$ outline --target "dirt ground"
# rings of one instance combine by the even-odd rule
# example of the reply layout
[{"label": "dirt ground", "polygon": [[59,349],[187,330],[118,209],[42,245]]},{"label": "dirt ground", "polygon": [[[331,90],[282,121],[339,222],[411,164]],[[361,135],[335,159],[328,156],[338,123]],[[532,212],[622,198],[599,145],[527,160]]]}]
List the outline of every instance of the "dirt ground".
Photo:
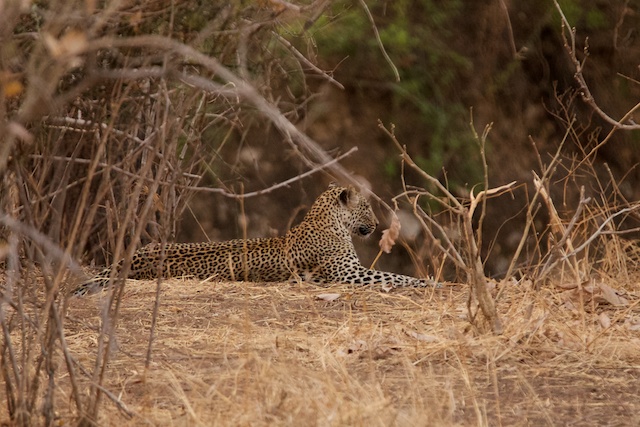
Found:
[{"label": "dirt ground", "polygon": [[[156,291],[156,282],[128,281],[122,302],[103,386],[111,395],[103,396],[98,425],[316,425],[320,426],[363,425],[371,426],[474,425],[528,426],[533,425],[640,425],[640,307],[635,296],[621,292],[626,304],[615,307],[599,291],[586,286],[580,299],[576,289],[551,288],[534,291],[529,283],[508,283],[497,304],[505,327],[504,335],[496,336],[470,324],[467,318],[467,288],[461,285],[447,285],[441,290],[400,289],[387,293],[373,289],[336,286],[328,288],[302,284],[263,285],[240,283],[211,283],[174,279],[163,283],[149,369],[144,370]],[[80,377],[79,390],[86,401],[97,348],[101,311],[107,296],[103,294],[70,300],[66,320],[67,344],[73,356],[88,372]],[[65,369],[59,369],[57,404],[61,426],[77,418]]]}]

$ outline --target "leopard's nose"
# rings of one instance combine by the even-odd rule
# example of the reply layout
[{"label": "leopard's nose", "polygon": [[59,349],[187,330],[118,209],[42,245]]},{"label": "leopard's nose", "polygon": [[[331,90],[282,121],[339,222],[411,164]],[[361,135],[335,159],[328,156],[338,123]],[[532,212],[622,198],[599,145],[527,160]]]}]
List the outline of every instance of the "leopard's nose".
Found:
[{"label": "leopard's nose", "polygon": [[358,229],[359,234],[363,236],[366,236],[370,234],[374,231],[375,227],[366,226],[364,225],[360,225]]}]

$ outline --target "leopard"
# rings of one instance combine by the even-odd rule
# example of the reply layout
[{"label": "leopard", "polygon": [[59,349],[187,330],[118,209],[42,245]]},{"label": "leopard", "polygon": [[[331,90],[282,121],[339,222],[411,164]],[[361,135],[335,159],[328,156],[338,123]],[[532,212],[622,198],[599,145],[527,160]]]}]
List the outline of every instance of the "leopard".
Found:
[{"label": "leopard", "polygon": [[[149,244],[137,250],[132,257],[128,279],[147,280],[174,277],[190,277],[204,280],[258,282],[283,282],[298,280],[319,284],[381,285],[387,289],[410,286],[415,287],[438,286],[432,278],[420,278],[367,268],[361,264],[355,249],[352,236],[365,238],[370,236],[380,224],[367,197],[352,185],[344,186],[332,183],[324,192],[319,195],[301,222],[282,236],[265,238],[238,239],[220,242]],[[116,277],[123,265],[121,261],[105,269],[73,291],[72,296],[92,294],[108,287],[112,277]]]}]

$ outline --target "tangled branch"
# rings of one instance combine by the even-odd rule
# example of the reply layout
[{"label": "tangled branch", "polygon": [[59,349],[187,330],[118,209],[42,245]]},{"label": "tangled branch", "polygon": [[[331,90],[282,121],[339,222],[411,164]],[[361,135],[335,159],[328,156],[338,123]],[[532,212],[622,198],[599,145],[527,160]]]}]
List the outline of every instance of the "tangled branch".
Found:
[{"label": "tangled branch", "polygon": [[[581,97],[585,103],[589,105],[601,118],[611,125],[616,130],[636,130],[640,129],[640,124],[633,123],[631,120],[632,115],[640,109],[640,102],[631,109],[619,120],[614,119],[609,115],[599,106],[591,92],[583,74],[585,67],[586,59],[589,55],[588,48],[588,43],[584,49],[585,58],[582,62],[577,58],[576,39],[576,29],[570,25],[557,0],[553,1],[561,17],[562,23],[562,29],[561,33],[564,46],[567,52],[575,70],[574,78],[578,84]],[[601,142],[592,152],[603,146]]]}]

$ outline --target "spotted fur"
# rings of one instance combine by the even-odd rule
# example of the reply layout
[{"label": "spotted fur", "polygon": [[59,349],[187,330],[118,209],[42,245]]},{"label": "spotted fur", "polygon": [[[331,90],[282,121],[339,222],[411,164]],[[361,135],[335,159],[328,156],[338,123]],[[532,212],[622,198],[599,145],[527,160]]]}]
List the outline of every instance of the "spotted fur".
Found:
[{"label": "spotted fur", "polygon": [[[301,223],[280,237],[237,240],[209,243],[178,243],[165,245],[162,277],[194,277],[202,279],[261,282],[281,282],[293,279],[300,279],[317,283],[345,283],[363,285],[379,284],[391,287],[404,286],[425,286],[435,284],[429,279],[423,279],[370,269],[361,265],[352,242],[352,234],[364,237],[369,236],[377,227],[378,221],[367,199],[354,188],[332,185],[319,196]],[[133,279],[157,279],[161,255],[161,245],[151,244],[140,248],[133,256],[129,277]],[[108,285],[112,268],[108,268],[75,290],[74,295],[90,294]],[[122,261],[114,266],[121,268]]]}]

